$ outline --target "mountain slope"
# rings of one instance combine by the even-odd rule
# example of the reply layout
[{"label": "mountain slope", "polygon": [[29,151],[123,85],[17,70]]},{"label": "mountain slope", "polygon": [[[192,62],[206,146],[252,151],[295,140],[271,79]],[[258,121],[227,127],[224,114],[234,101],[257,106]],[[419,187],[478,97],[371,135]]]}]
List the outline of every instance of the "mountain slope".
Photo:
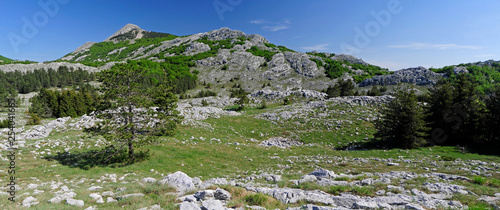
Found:
[{"label": "mountain slope", "polygon": [[277,90],[302,89],[322,90],[334,83],[336,78],[350,75],[360,81],[365,78],[390,73],[385,69],[371,65],[351,56],[322,53],[306,53],[296,52],[283,46],[277,46],[271,43],[262,36],[255,34],[248,35],[241,31],[224,28],[208,32],[181,37],[165,33],[148,32],[133,24],[128,24],[103,42],[97,43],[88,42],[73,52],[60,59],[101,68],[110,68],[116,62],[123,62],[127,60],[149,60],[160,63],[166,62],[170,63],[180,59],[190,63],[189,68],[194,72],[199,72],[198,80],[221,86],[236,80],[243,84],[243,88],[249,91],[253,91],[262,87],[267,84],[272,83],[272,88]]},{"label": "mountain slope", "polygon": [[0,55],[0,63],[5,63],[13,61],[13,60]]}]

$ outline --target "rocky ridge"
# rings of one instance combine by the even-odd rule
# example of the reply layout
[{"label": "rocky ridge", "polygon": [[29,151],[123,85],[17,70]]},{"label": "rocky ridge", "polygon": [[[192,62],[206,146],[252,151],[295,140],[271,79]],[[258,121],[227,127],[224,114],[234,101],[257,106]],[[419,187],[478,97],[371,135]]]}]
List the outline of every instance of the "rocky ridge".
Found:
[{"label": "rocky ridge", "polygon": [[92,67],[84,65],[79,63],[57,62],[53,62],[49,63],[43,63],[21,64],[12,64],[0,65],[0,71],[7,72],[12,72],[17,71],[24,72],[33,71],[37,69],[46,69],[46,70],[50,69],[57,70],[59,67],[64,66],[75,69],[81,69],[85,71],[94,72],[100,71],[100,68]]},{"label": "rocky ridge", "polygon": [[396,85],[400,83],[408,83],[421,86],[428,85],[434,85],[439,79],[443,78],[444,74],[436,73],[430,70],[423,67],[419,67],[415,68],[410,68],[397,71],[392,74],[388,75],[378,76],[364,80],[358,85],[361,87],[377,85],[385,86],[390,85]]}]

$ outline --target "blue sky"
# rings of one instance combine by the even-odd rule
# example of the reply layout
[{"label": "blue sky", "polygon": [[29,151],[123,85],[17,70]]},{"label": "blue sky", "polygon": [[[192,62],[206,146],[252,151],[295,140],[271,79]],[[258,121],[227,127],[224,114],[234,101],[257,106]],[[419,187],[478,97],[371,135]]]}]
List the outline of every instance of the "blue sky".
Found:
[{"label": "blue sky", "polygon": [[88,41],[101,42],[128,23],[136,24],[145,30],[170,33],[178,35],[186,35],[210,31],[224,27],[243,31],[248,34],[260,34],[273,43],[303,52],[314,50],[325,52],[352,54],[368,62],[394,70],[417,66],[434,67],[493,59],[500,60],[500,11],[500,1],[492,0],[471,1],[445,0],[438,1],[424,0],[356,0],[324,0],[310,1],[288,0],[187,0],[180,1],[154,0],[108,0],[104,1],[88,0],[18,0],[0,2],[0,54],[13,59],[43,61],[58,59]]}]

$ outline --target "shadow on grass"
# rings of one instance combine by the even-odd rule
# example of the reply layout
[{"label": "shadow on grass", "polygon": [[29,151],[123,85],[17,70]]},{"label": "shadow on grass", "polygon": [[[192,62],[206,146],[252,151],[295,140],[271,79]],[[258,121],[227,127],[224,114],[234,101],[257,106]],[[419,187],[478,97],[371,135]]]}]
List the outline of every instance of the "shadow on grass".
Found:
[{"label": "shadow on grass", "polygon": [[371,150],[392,149],[395,147],[391,147],[391,145],[386,142],[381,141],[377,140],[369,140],[367,141],[360,142],[354,143],[349,143],[346,145],[338,147],[337,150],[348,151]]},{"label": "shadow on grass", "polygon": [[[344,146],[337,148],[337,150],[351,151],[370,150],[379,150],[402,149],[412,149],[410,148],[403,148],[395,146],[394,142],[389,142],[372,139],[364,142],[350,143]],[[471,146],[446,145],[440,145],[442,146],[456,146],[458,151],[462,153],[468,153],[481,155],[496,156],[500,156],[500,151],[498,146],[495,146],[478,144],[477,145]],[[417,148],[423,148],[433,147],[432,145],[424,145]]]},{"label": "shadow on grass", "polygon": [[73,152],[60,152],[55,155],[50,155],[43,157],[50,161],[57,160],[60,164],[75,168],[79,168],[85,170],[98,166],[101,167],[121,167],[129,165],[134,163],[141,162],[148,159],[150,155],[149,150],[143,151],[139,151],[134,154],[134,159],[129,159],[128,154],[126,150],[122,150],[118,151],[114,146],[109,146],[105,148],[98,150],[79,151]]}]

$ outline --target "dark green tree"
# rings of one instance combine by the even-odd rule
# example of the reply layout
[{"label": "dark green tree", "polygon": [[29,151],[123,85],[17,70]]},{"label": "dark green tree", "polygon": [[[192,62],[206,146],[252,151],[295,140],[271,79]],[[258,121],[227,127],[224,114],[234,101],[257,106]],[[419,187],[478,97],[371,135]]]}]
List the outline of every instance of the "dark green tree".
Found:
[{"label": "dark green tree", "polygon": [[486,136],[486,145],[492,148],[499,148],[500,146],[500,90],[500,86],[497,86],[494,91],[490,94],[486,100],[486,106],[488,111],[486,114],[485,121],[486,127],[485,125],[487,135]]},{"label": "dark green tree", "polygon": [[456,104],[459,114],[462,112],[463,121],[463,125],[458,127],[456,136],[457,144],[462,145],[473,145],[482,141],[483,137],[482,127],[482,123],[484,119],[484,103],[480,99],[477,89],[477,84],[475,84],[472,77],[468,75],[462,74],[459,75],[455,90],[456,90],[455,95],[454,103]]},{"label": "dark green tree", "polygon": [[345,80],[341,80],[339,79],[337,83],[333,86],[329,86],[326,90],[322,91],[325,92],[328,96],[328,98],[330,98],[342,96],[351,96],[355,95],[355,83],[351,80],[353,79]]},{"label": "dark green tree", "polygon": [[381,91],[376,87],[378,86],[372,86],[372,87],[367,93],[368,96],[380,96],[382,95]]},{"label": "dark green tree", "polygon": [[395,95],[395,98],[384,107],[381,112],[382,115],[380,119],[375,122],[375,126],[378,131],[374,134],[375,138],[384,142],[391,146],[405,149],[414,148],[424,145],[425,141],[424,139],[428,134],[429,129],[425,120],[425,114],[423,106],[419,104],[414,90],[403,89],[398,91]]},{"label": "dark green tree", "polygon": [[32,113],[28,111],[26,113],[28,117],[27,119],[27,123],[25,124],[30,125],[37,125],[41,124],[41,119],[36,113]]},{"label": "dark green tree", "polygon": [[172,134],[174,129],[181,119],[175,109],[176,107],[177,98],[172,92],[173,88],[167,80],[158,80],[155,86],[149,87],[142,84],[143,78],[147,76],[149,71],[146,67],[139,65],[134,61],[129,61],[128,63],[115,65],[113,68],[103,71],[98,74],[99,81],[102,82],[100,90],[103,94],[103,99],[112,101],[110,109],[97,115],[97,117],[103,120],[95,127],[85,131],[94,135],[101,135],[106,139],[115,143],[116,153],[109,156],[112,157],[128,147],[128,157],[129,161],[134,161],[135,157],[135,148],[153,140],[155,136]]},{"label": "dark green tree", "polygon": [[461,124],[461,117],[458,113],[462,114],[459,110],[455,111],[458,107],[454,107],[454,94],[455,90],[451,83],[441,80],[432,88],[430,90],[428,101],[429,106],[427,111],[428,113],[426,121],[430,123],[431,130],[430,135],[430,144],[446,144],[446,142],[451,143],[452,139],[456,137],[456,131]]}]

